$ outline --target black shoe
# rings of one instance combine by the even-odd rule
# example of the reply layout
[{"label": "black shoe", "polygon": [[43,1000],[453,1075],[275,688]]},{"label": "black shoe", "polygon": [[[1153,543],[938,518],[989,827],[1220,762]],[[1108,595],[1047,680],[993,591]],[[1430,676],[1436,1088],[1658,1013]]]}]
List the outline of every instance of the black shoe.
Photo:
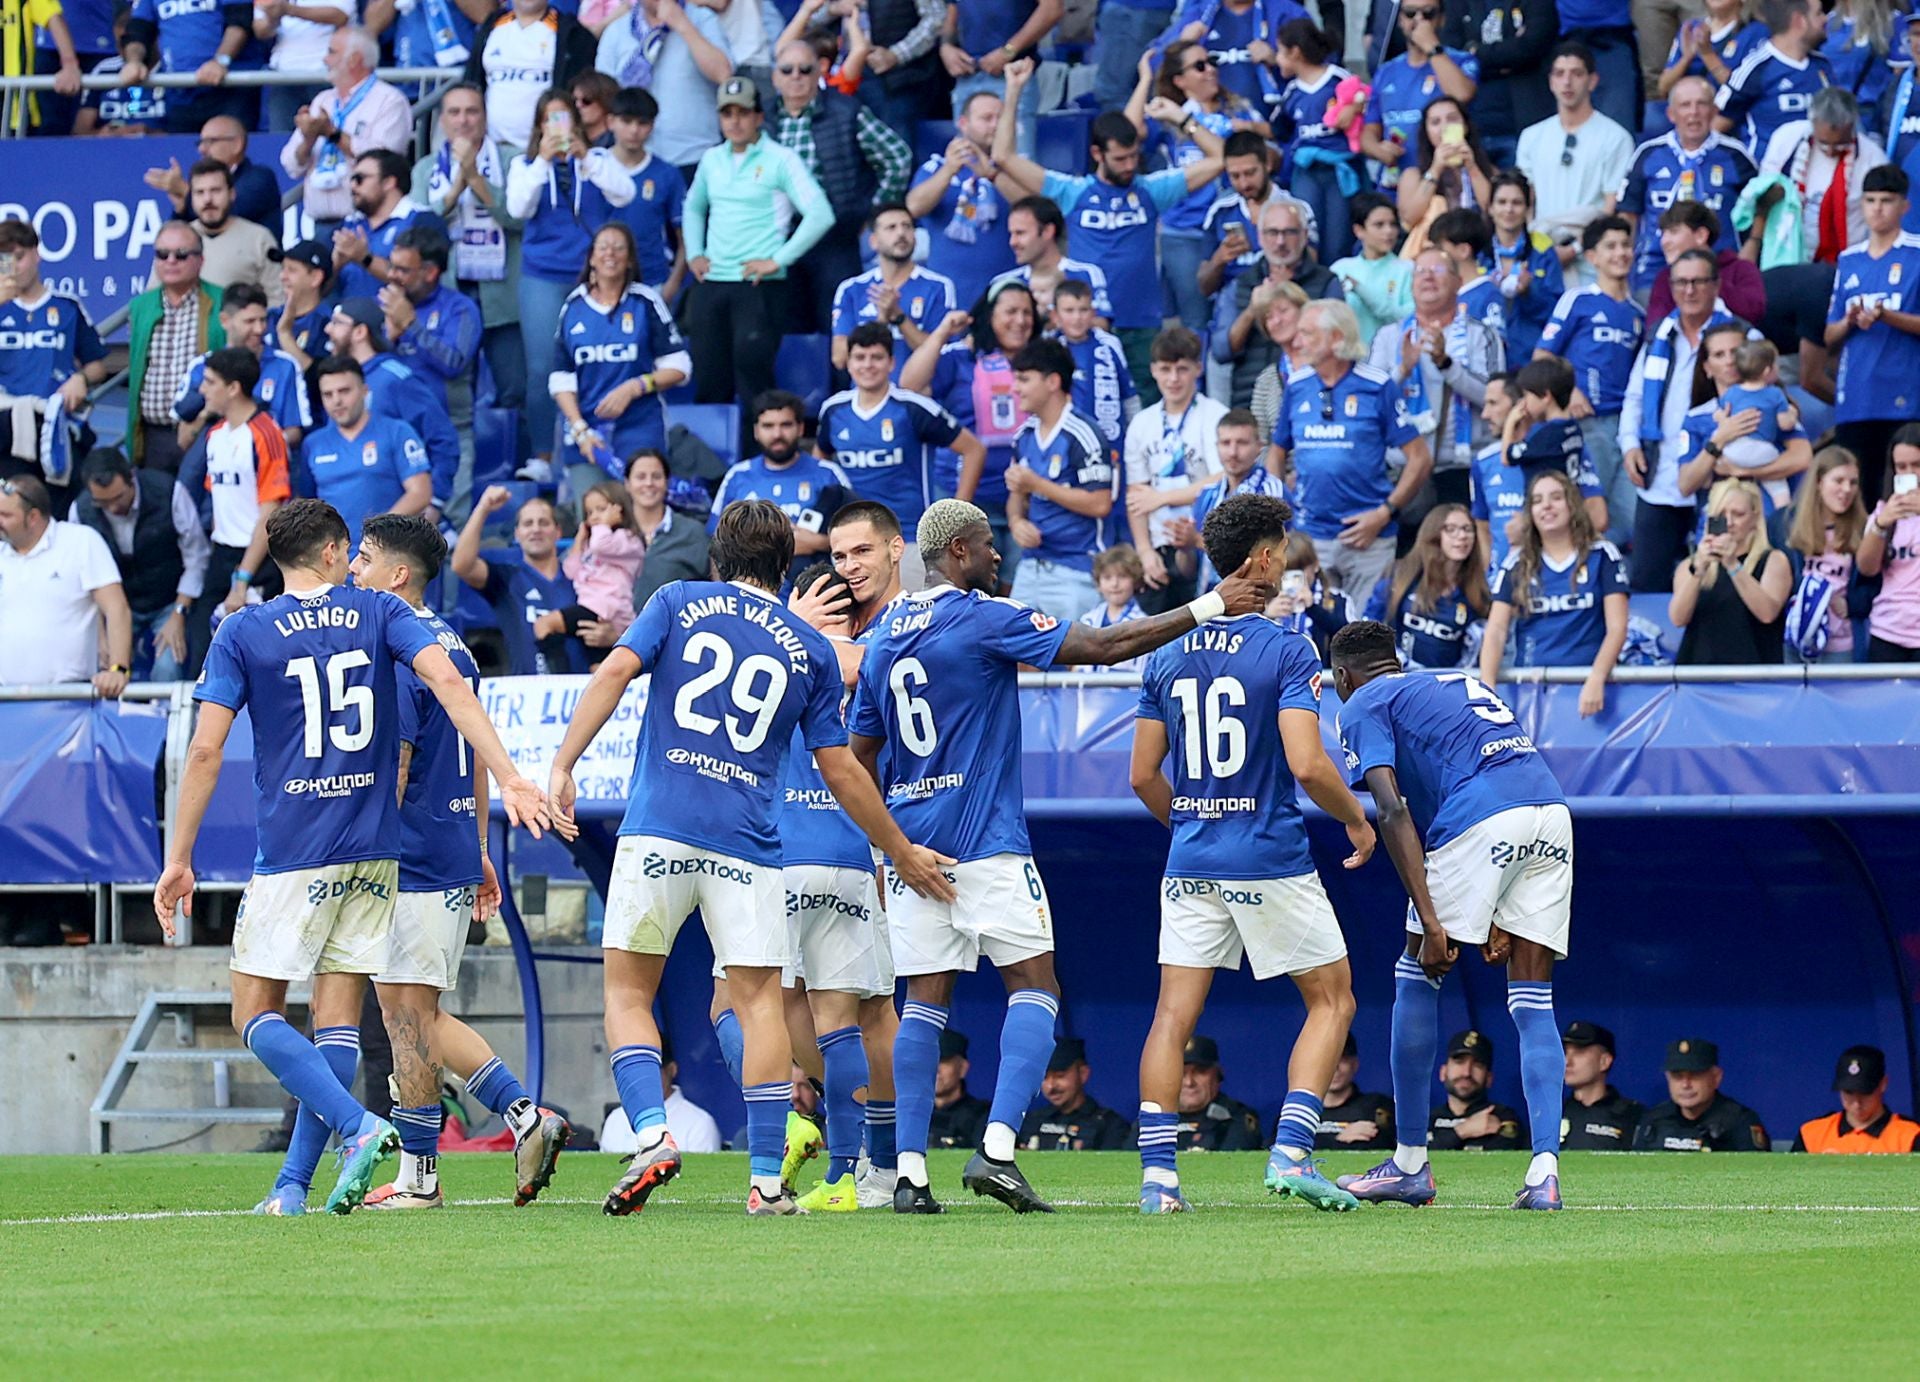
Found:
[{"label": "black shoe", "polygon": [[931,1215],[944,1213],[944,1207],[931,1195],[930,1186],[916,1186],[902,1178],[897,1181],[893,1199],[893,1211],[897,1214],[914,1214]]},{"label": "black shoe", "polygon": [[1054,1213],[1053,1207],[1038,1196],[1014,1162],[994,1160],[985,1156],[984,1152],[976,1152],[969,1161],[963,1173],[962,1184],[977,1196],[984,1195],[997,1199],[1019,1213]]}]

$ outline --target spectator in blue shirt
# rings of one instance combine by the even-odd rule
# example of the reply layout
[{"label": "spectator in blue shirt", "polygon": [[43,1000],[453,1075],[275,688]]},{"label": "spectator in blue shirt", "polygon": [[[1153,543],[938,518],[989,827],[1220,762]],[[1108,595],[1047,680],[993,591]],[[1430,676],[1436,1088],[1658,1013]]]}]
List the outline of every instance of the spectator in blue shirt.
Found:
[{"label": "spectator in blue shirt", "polygon": [[248,130],[258,124],[258,88],[225,88],[228,71],[259,66],[258,60],[244,56],[252,38],[253,6],[244,0],[135,0],[123,39],[121,76],[125,86],[143,86],[152,72],[194,75],[195,86],[170,90],[167,102],[167,131],[176,134],[196,133],[211,116],[232,115]]},{"label": "spectator in blue shirt", "polygon": [[610,103],[611,153],[634,181],[635,198],[614,214],[631,229],[640,263],[640,282],[654,289],[670,304],[676,299],[686,274],[686,259],[681,232],[686,186],[679,169],[647,148],[660,110],[652,93],[635,87],[619,90]]},{"label": "spectator in blue shirt", "polygon": [[833,297],[830,352],[834,369],[845,370],[849,336],[862,322],[881,321],[895,334],[895,372],[948,312],[960,308],[951,279],[915,264],[916,225],[911,211],[902,202],[889,202],[874,208],[867,220],[868,244],[874,255],[873,267],[840,283]]},{"label": "spectator in blue shirt", "polygon": [[303,486],[341,512],[356,543],[363,519],[377,513],[421,514],[430,506],[433,496],[426,452],[416,431],[396,418],[376,416],[370,409],[368,388],[361,366],[349,356],[335,355],[322,362],[318,370],[322,401],[330,422],[307,438],[302,449]]},{"label": "spectator in blue shirt", "polygon": [[445,408],[425,382],[391,353],[382,308],[374,298],[348,298],[337,304],[327,326],[327,339],[334,353],[350,357],[360,368],[366,385],[368,410],[377,416],[402,423],[422,442],[431,470],[431,497],[437,510],[448,504],[459,468],[460,442]]},{"label": "spectator in blue shirt", "polygon": [[1550,236],[1529,227],[1534,208],[1533,186],[1522,172],[1511,170],[1501,172],[1492,181],[1493,196],[1490,206],[1491,235],[1488,247],[1489,269],[1503,303],[1505,359],[1516,364],[1530,359],[1546,324],[1565,289],[1562,267]]},{"label": "spectator in blue shirt", "polygon": [[956,114],[976,90],[989,90],[1015,106],[1019,153],[1030,158],[1035,151],[1038,89],[1012,84],[1010,67],[1023,60],[1030,70],[1037,47],[1064,15],[1064,0],[967,0],[965,4],[949,3],[939,47],[940,59],[954,80],[953,103]]},{"label": "spectator in blue shirt", "polygon": [[389,254],[389,281],[378,296],[394,355],[410,369],[443,408],[458,440],[458,468],[451,487],[435,496],[444,506],[463,507],[472,476],[473,372],[484,332],[480,307],[447,280],[452,248],[447,236],[436,226],[420,223],[402,233]]},{"label": "spectator in blue shirt", "polygon": [[1106,521],[1118,497],[1121,475],[1097,429],[1071,407],[1073,357],[1061,343],[1044,339],[1028,343],[1013,359],[1015,385],[1028,418],[1015,441],[1015,461],[1006,471],[1009,525],[1014,539],[1025,551],[1014,582],[1014,597],[1063,622],[1079,619],[1099,601],[1092,571],[1093,557],[1105,548]]},{"label": "spectator in blue shirt", "polygon": [[1335,45],[1309,18],[1296,18],[1281,27],[1277,40],[1280,70],[1289,80],[1280,97],[1280,123],[1286,138],[1291,170],[1291,190],[1311,206],[1320,233],[1316,248],[1323,263],[1344,257],[1352,243],[1347,201],[1362,190],[1358,157],[1353,151],[1347,133],[1364,122],[1365,109],[1358,96],[1342,102],[1335,92],[1350,73],[1333,61]]},{"label": "spectator in blue shirt", "polygon": [[375,149],[355,157],[349,179],[353,213],[332,236],[335,268],[342,296],[376,295],[391,276],[390,255],[401,234],[419,223],[444,229],[442,218],[409,199],[412,188],[412,164],[406,156],[388,149]]},{"label": "spectator in blue shirt", "polygon": [[904,202],[928,235],[927,267],[953,281],[956,306],[975,302],[993,279],[1014,268],[1015,260],[1006,235],[1010,201],[998,187],[990,153],[1004,105],[999,95],[980,89],[966,100],[955,116],[957,134],[943,152],[931,155],[915,172]]},{"label": "spectator in blue shirt", "polygon": [[1446,47],[1438,37],[1446,7],[1438,0],[1411,0],[1398,8],[1398,24],[1407,51],[1383,64],[1372,74],[1371,89],[1362,132],[1362,152],[1381,164],[1381,185],[1388,190],[1394,188],[1414,146],[1426,107],[1443,96],[1467,107],[1477,91],[1479,60],[1469,51]]},{"label": "spectator in blue shirt", "polygon": [[1763,157],[1773,133],[1784,124],[1804,118],[1812,95],[1832,83],[1830,64],[1819,48],[1826,29],[1822,0],[1760,0],[1756,16],[1768,26],[1769,38],[1751,50],[1716,94],[1717,128],[1724,133],[1734,133],[1756,159]]},{"label": "spectator in blue shirt", "polygon": [[724,509],[737,500],[762,499],[777,505],[792,524],[795,548],[793,573],[828,550],[827,528],[839,506],[855,497],[850,479],[838,464],[801,450],[804,404],[795,394],[778,389],[767,391],[753,401],[749,422],[760,453],[730,467],[716,490],[707,526],[710,535],[716,531]]},{"label": "spectator in blue shirt", "polygon": [[1486,553],[1481,547],[1473,518],[1466,506],[1444,503],[1433,508],[1422,522],[1412,549],[1374,589],[1363,617],[1384,622],[1393,633],[1406,670],[1439,670],[1459,667],[1465,659],[1470,628],[1487,617],[1492,602],[1486,575]]},{"label": "spectator in blue shirt", "polygon": [[516,512],[514,530],[516,549],[495,549],[485,558],[480,545],[489,517],[513,500],[510,488],[492,485],[478,497],[448,561],[456,577],[481,594],[494,611],[506,648],[509,674],[518,676],[584,672],[588,666],[585,648],[575,636],[536,640],[532,629],[542,616],[577,604],[573,585],[564,572],[557,548],[561,532],[552,500],[537,495],[525,500]]}]

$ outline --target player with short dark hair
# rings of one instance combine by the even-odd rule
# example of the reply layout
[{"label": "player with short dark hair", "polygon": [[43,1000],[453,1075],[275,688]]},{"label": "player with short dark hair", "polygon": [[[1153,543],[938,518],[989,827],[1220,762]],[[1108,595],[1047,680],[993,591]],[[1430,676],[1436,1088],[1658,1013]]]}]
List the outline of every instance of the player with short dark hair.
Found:
[{"label": "player with short dark hair", "polygon": [[1350,785],[1367,788],[1377,807],[1379,833],[1410,897],[1407,948],[1396,965],[1391,1059],[1398,1139],[1393,1156],[1360,1176],[1341,1176],[1337,1183],[1363,1200],[1425,1204],[1435,1193],[1426,1140],[1438,1050],[1440,986],[1462,943],[1480,945],[1487,962],[1508,964],[1507,1004],[1517,1030],[1534,1155],[1513,1209],[1558,1210],[1561,1206],[1557,1173],[1564,1057],[1552,1007],[1552,966],[1567,953],[1573,869],[1572,822],[1563,793],[1538,750],[1494,691],[1466,672],[1404,675],[1387,625],[1366,619],[1336,633],[1329,652],[1343,704],[1337,723]]},{"label": "player with short dark hair", "polygon": [[[397,1130],[354,1100],[318,1048],[284,1019],[287,984],[313,979],[312,1012],[318,1030],[358,1024],[364,978],[385,966],[399,879],[400,820],[395,779],[398,751],[396,667],[408,665],[447,712],[455,729],[496,776],[510,823],[526,822],[536,836],[549,819],[545,796],[518,774],[474,693],[429,629],[403,601],[388,592],[347,588],[349,533],[339,513],[321,500],[286,502],[267,522],[268,550],[284,574],[286,593],[228,616],[217,628],[195,696],[201,709],[181,786],[166,868],[155,887],[154,909],[164,933],[173,936],[175,907],[192,908],[192,851],[219,775],[227,735],[242,708],[276,732],[255,735],[259,846],[254,875],[242,899],[233,941],[233,1024],[260,1061],[342,1141],[342,1172],[326,1204],[329,1212],[350,1213],[370,1189],[378,1162],[401,1144]],[[391,1020],[401,1091],[438,1088],[421,1050],[398,1038],[409,1023]],[[256,1211],[273,1215],[291,1209],[270,1195]]]},{"label": "player with short dark hair", "polygon": [[[1217,969],[1237,971],[1245,955],[1257,981],[1288,973],[1299,989],[1308,1011],[1288,1064],[1289,1087],[1264,1178],[1269,1191],[1301,1198],[1323,1210],[1356,1209],[1358,1200],[1323,1177],[1311,1157],[1323,1106],[1354,1012],[1350,965],[1339,925],[1312,862],[1297,796],[1299,787],[1344,825],[1353,849],[1344,866],[1358,869],[1372,853],[1376,837],[1324,748],[1320,727],[1321,660],[1313,643],[1257,613],[1205,625],[1147,659],[1134,729],[1130,775],[1133,791],[1174,835],[1161,890],[1160,990],[1140,1066],[1139,1142],[1143,1166],[1141,1213],[1184,1212],[1176,1165],[1182,1064]],[[1290,508],[1279,498],[1248,494],[1226,499],[1207,518],[1202,538],[1213,565],[1276,579],[1285,566]],[[1170,755],[1172,783],[1161,768]]]}]

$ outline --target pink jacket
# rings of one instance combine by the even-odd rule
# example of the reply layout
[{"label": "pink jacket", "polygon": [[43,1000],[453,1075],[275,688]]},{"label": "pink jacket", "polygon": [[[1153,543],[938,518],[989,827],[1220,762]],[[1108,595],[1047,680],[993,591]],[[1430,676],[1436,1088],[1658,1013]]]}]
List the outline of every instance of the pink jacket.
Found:
[{"label": "pink jacket", "polygon": [[576,602],[608,621],[619,623],[630,622],[634,615],[633,588],[644,558],[644,547],[638,535],[626,529],[595,525],[584,543],[576,541],[563,559],[563,570],[574,585]]}]

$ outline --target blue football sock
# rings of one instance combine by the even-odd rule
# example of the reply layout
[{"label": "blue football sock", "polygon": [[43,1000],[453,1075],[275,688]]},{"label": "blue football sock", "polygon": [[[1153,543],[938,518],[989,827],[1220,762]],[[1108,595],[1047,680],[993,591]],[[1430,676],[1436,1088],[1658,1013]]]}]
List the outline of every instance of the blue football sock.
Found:
[{"label": "blue football sock", "polygon": [[443,1114],[442,1105],[436,1104],[414,1107],[394,1106],[392,1113],[392,1122],[401,1135],[402,1151],[414,1157],[427,1157],[436,1155]]},{"label": "blue football sock", "polygon": [[897,1166],[896,1135],[896,1106],[894,1101],[876,1100],[870,1097],[865,1106],[865,1116],[868,1159],[873,1167],[880,1170],[895,1170]]},{"label": "blue football sock", "polygon": [[1417,1149],[1414,1166],[1401,1161],[1402,1169],[1413,1171],[1424,1165],[1434,1080],[1439,1046],[1439,986],[1428,978],[1414,957],[1403,954],[1395,964],[1395,996],[1391,1026],[1391,1067],[1395,1107],[1397,1147]]},{"label": "blue football sock", "polygon": [[626,1045],[615,1050],[610,1059],[613,1076],[624,1109],[643,1150],[653,1147],[659,1136],[648,1134],[645,1130],[655,1128],[665,1130],[666,1120],[661,1072],[661,1052],[657,1047],[642,1045]]},{"label": "blue football sock", "polygon": [[1293,1159],[1297,1161],[1310,1154],[1313,1148],[1321,1120],[1323,1105],[1322,1099],[1310,1091],[1294,1089],[1289,1091],[1283,1104],[1273,1145],[1276,1150],[1299,1153]]},{"label": "blue football sock", "polygon": [[747,1131],[751,1176],[779,1178],[784,1157],[786,1116],[791,1107],[792,1087],[790,1081],[776,1081],[746,1086],[743,1091],[748,1115]]},{"label": "blue football sock", "polygon": [[826,1136],[829,1164],[825,1180],[835,1183],[853,1172],[859,1156],[863,1125],[863,1108],[854,1093],[869,1082],[868,1064],[858,1025],[851,1025],[820,1036],[818,1042],[824,1065]]},{"label": "blue football sock", "polygon": [[1017,1130],[1037,1093],[1056,1042],[1054,1033],[1059,1001],[1056,995],[1039,989],[1021,989],[1009,996],[1001,1037],[999,1067],[989,1113],[989,1125],[998,1124]]},{"label": "blue football sock", "polygon": [[1159,1105],[1142,1103],[1139,1115],[1139,1134],[1138,1141],[1142,1164],[1144,1181],[1177,1188],[1176,1154],[1179,1117],[1178,1113],[1161,1111]]},{"label": "blue football sock", "polygon": [[1550,982],[1510,981],[1506,1001],[1518,1032],[1523,1089],[1531,1128],[1533,1153],[1558,1155],[1565,1065],[1564,1048],[1556,1026]]},{"label": "blue football sock", "polygon": [[712,1024],[719,1046],[722,1059],[736,1086],[744,1086],[744,1036],[734,1009],[728,1008],[715,1017]]},{"label": "blue football sock", "polygon": [[928,1145],[941,1033],[948,1023],[948,1008],[910,1000],[904,1003],[899,1028],[894,1045],[894,1062],[897,1111],[897,1152],[924,1156]]},{"label": "blue football sock", "polygon": [[[329,1131],[320,1118],[304,1104],[299,1104],[285,1160],[275,1184],[294,1184],[305,1190],[309,1187],[329,1137]],[[357,1071],[361,1050],[358,1027],[343,1025],[316,1029],[314,1042],[341,1086],[350,1090]]]},{"label": "blue football sock", "polygon": [[354,1136],[369,1113],[348,1091],[317,1047],[287,1022],[282,1013],[270,1011],[257,1015],[246,1026],[242,1039],[288,1092],[316,1114],[328,1129],[343,1138]]},{"label": "blue football sock", "polygon": [[508,1110],[522,1100],[531,1098],[517,1078],[496,1055],[487,1061],[467,1082],[467,1090],[492,1112],[504,1118]]}]

